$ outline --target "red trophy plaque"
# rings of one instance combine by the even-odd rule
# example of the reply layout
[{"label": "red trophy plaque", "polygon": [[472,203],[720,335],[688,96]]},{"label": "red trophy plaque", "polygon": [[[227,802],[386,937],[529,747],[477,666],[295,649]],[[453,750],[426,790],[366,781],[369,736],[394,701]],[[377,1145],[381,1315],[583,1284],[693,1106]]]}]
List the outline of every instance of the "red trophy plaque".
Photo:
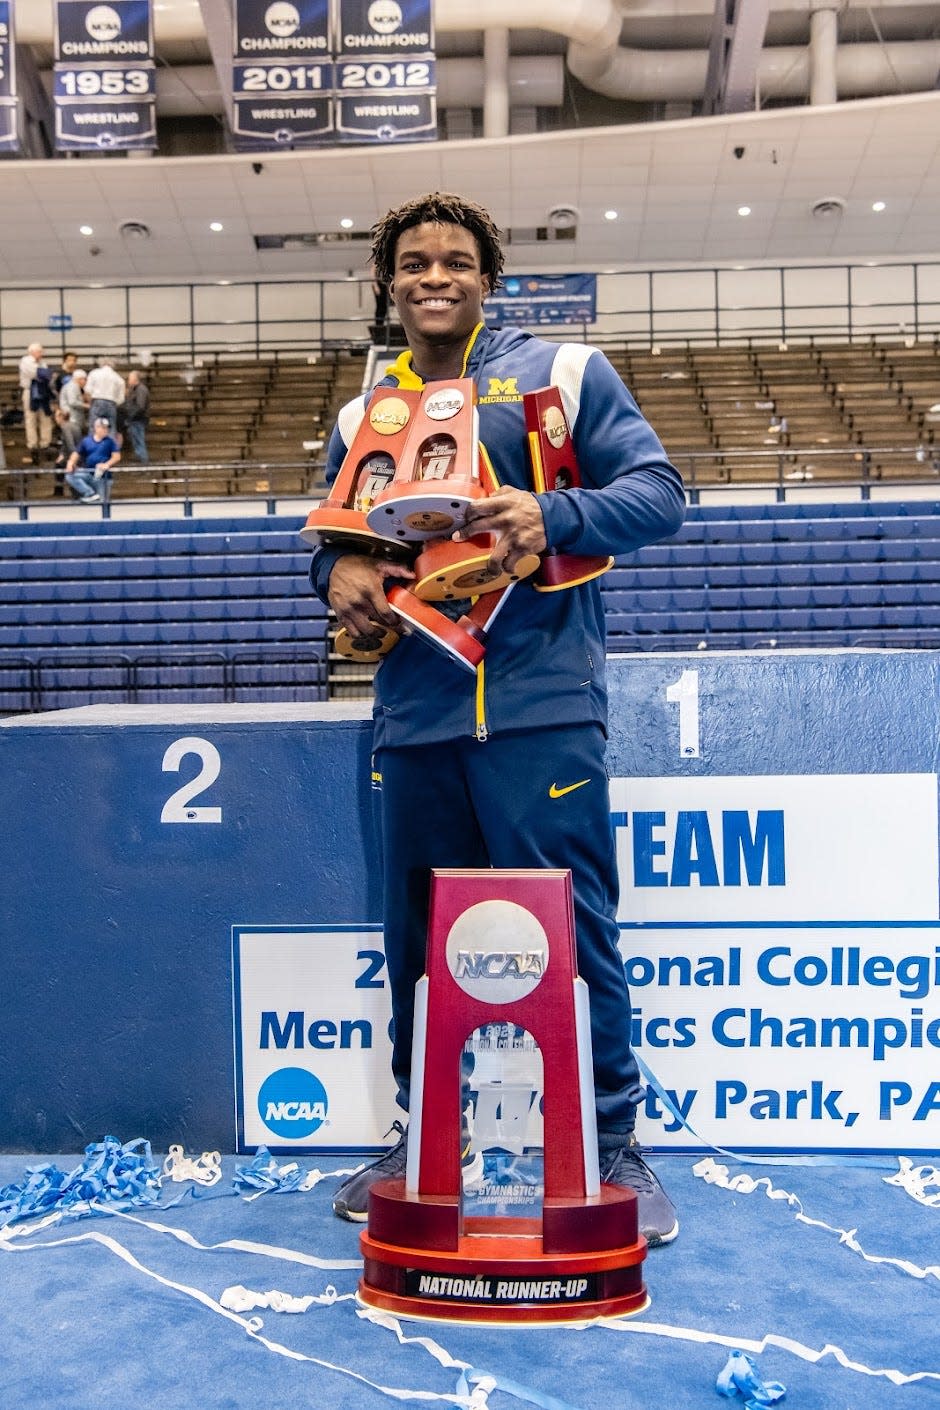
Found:
[{"label": "red trophy plaque", "polygon": [[408,588],[396,584],[386,594],[388,603],[400,618],[405,631],[418,633],[428,643],[444,654],[456,664],[473,673],[485,656],[485,637],[481,638],[478,632],[470,630],[464,624],[466,617],[455,623],[430,603],[421,600]]},{"label": "red trophy plaque", "polygon": [[365,516],[370,529],[380,536],[400,542],[421,543],[446,537],[462,527],[467,505],[487,494],[479,475],[478,416],[475,405],[475,383],[468,377],[424,388],[412,417],[406,448],[396,465],[392,482],[378,494]]},{"label": "red trophy plaque", "polygon": [[407,546],[379,537],[367,524],[366,515],[377,497],[392,480],[408,440],[412,419],[420,397],[419,392],[377,387],[373,392],[361,422],[328,495],[309,514],[300,536],[307,542],[341,542],[360,551],[407,557]]},{"label": "red trophy plaque", "polygon": [[[410,1317],[519,1324],[568,1322],[627,1315],[649,1305],[641,1273],[647,1244],[638,1231],[635,1193],[599,1183],[588,991],[576,971],[570,872],[565,871],[437,870],[433,871],[426,973],[417,986],[406,1179],[379,1180],[370,1190],[368,1226],[360,1241],[365,1264],[358,1294],[365,1304]],[[524,1028],[541,1049],[544,1075],[544,1194],[540,1219],[465,1214],[461,1189],[460,1144],[462,1104],[461,1053],[470,1032],[493,1023]]]},{"label": "red trophy plaque", "polygon": [[[582,484],[559,387],[550,386],[523,395],[523,400],[533,486],[537,493],[578,487]],[[536,590],[546,592],[576,586],[606,572],[614,563],[613,557],[574,555],[548,550],[542,556],[540,569],[535,584]]]}]

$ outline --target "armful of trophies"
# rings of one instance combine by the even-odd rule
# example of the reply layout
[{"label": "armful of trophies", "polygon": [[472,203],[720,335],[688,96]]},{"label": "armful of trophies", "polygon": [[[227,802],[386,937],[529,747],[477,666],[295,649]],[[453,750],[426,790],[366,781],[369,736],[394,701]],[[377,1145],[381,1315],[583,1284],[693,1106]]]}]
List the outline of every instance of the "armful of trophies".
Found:
[{"label": "armful of trophies", "polygon": [[[343,627],[334,639],[336,652],[351,660],[374,663],[392,649],[403,632],[415,632],[471,673],[485,656],[487,635],[514,585],[528,577],[537,591],[555,591],[580,584],[607,571],[614,559],[564,554],[553,550],[523,555],[509,571],[490,562],[497,536],[490,532],[453,537],[464,529],[469,507],[500,488],[488,455],[480,440],[473,379],[466,378],[416,391],[377,387],[329,494],[310,513],[300,536],[309,543],[333,543],[411,566],[414,580],[387,588],[386,601],[401,623],[401,632],[377,625],[374,634],[354,637]],[[581,482],[559,389],[550,386],[523,396],[532,489],[537,493],[577,487]],[[467,599],[468,610],[455,623],[433,604]]]}]

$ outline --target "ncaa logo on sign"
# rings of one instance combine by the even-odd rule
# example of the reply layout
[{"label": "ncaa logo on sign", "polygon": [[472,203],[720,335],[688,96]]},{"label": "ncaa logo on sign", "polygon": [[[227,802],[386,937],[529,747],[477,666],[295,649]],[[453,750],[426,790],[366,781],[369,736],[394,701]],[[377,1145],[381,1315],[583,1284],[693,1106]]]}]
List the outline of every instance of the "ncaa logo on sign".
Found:
[{"label": "ncaa logo on sign", "polygon": [[122,26],[119,14],[111,6],[100,5],[92,8],[85,17],[85,27],[89,35],[97,42],[106,42],[114,40],[120,35]]},{"label": "ncaa logo on sign", "polygon": [[303,1068],[292,1067],[278,1070],[267,1077],[258,1093],[258,1109],[262,1120],[267,1128],[284,1139],[297,1141],[315,1133],[326,1120],[328,1108],[327,1093],[321,1082],[314,1074]]}]

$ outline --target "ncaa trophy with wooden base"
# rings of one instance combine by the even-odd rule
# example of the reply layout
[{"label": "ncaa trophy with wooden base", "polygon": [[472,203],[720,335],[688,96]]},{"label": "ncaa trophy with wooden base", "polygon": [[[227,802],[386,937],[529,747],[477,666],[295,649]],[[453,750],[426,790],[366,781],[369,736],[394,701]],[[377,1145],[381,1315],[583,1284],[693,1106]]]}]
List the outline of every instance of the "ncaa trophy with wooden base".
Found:
[{"label": "ncaa trophy with wooden base", "polygon": [[[408,1317],[507,1324],[563,1323],[629,1315],[649,1305],[642,1274],[647,1241],[639,1234],[635,1192],[599,1181],[588,992],[576,969],[571,877],[567,870],[458,870],[433,870],[426,970],[416,989],[406,1178],[378,1180],[369,1191],[368,1225],[360,1240],[365,1265],[358,1295],[368,1305]],[[541,1051],[544,1077],[544,1193],[540,1218],[465,1213],[461,1184],[462,1052],[469,1033],[493,1023],[518,1025],[534,1038]]]},{"label": "ncaa trophy with wooden base", "polygon": [[[411,546],[380,536],[367,525],[366,514],[381,491],[390,483],[409,441],[412,420],[420,398],[418,391],[378,388],[372,394],[363,417],[328,495],[310,511],[300,537],[307,543],[339,543],[359,553],[369,553],[407,563],[411,556]],[[354,639],[344,627],[337,634],[333,644],[338,654],[355,662],[375,663],[399,641],[399,633],[377,625],[374,633]]]}]

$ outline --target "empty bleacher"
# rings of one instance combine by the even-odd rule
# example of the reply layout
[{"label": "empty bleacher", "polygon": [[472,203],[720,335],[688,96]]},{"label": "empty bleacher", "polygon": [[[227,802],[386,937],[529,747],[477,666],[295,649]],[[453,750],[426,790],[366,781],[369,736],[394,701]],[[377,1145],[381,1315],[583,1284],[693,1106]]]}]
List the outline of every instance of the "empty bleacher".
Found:
[{"label": "empty bleacher", "polygon": [[[331,652],[329,618],[308,584],[309,552],[299,538],[297,518],[272,517],[96,523],[93,532],[81,522],[0,525],[0,713],[46,710],[79,704],[166,701],[311,701],[371,694],[372,668],[346,662]],[[611,652],[804,647],[940,647],[940,498],[925,502],[694,506],[676,537],[623,558],[601,581]]]},{"label": "empty bleacher", "polygon": [[0,539],[0,713],[61,708],[79,704],[166,701],[272,701],[325,699],[327,690],[327,615],[306,582],[310,555],[298,538],[295,519],[211,520],[199,529],[184,521],[97,524],[93,533],[81,524],[5,526]]},{"label": "empty bleacher", "polygon": [[708,506],[692,509],[679,535],[619,561],[601,581],[610,651],[840,647],[935,648],[940,645],[940,500],[907,504],[840,503],[827,505]]}]

